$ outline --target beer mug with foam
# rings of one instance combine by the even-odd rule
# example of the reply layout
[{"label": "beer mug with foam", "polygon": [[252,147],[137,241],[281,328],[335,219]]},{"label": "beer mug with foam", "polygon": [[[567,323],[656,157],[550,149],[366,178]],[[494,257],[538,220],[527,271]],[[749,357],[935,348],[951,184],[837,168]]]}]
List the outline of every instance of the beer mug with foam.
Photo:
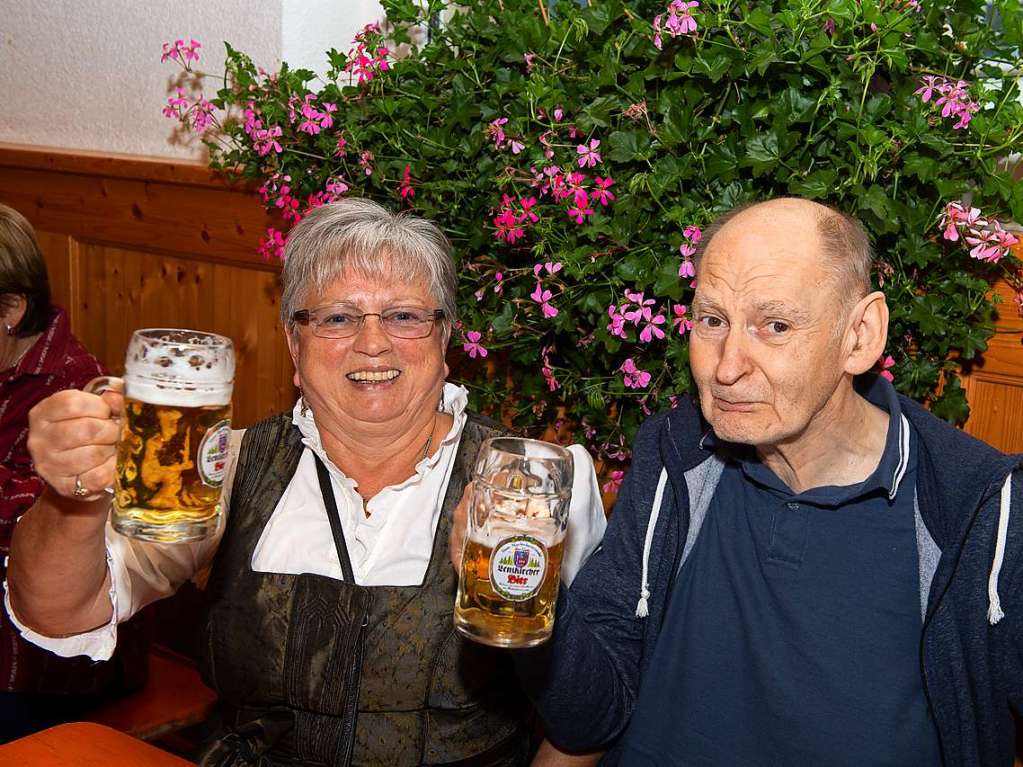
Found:
[{"label": "beer mug with foam", "polygon": [[[210,333],[180,329],[145,329],[134,332],[127,350],[123,380],[124,407],[118,444],[112,520],[114,528],[123,534],[147,540],[165,542],[184,542],[204,539],[215,531],[220,518],[220,499],[227,463],[231,421],[231,400],[235,363],[234,349],[230,339]],[[117,379],[103,378],[92,381],[85,390],[97,393],[119,386]]]},{"label": "beer mug with foam", "polygon": [[499,436],[486,441],[479,453],[469,507],[469,526],[466,537],[454,613],[455,627],[463,634],[479,642],[500,647],[530,647],[548,640],[552,630],[574,475],[572,454],[564,448],[541,441]]}]

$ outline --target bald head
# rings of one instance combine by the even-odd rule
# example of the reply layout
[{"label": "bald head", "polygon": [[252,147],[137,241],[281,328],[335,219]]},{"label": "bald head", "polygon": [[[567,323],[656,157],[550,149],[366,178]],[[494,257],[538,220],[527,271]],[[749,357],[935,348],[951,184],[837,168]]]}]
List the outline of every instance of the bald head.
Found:
[{"label": "bald head", "polygon": [[700,259],[711,249],[714,237],[727,229],[732,233],[754,229],[759,233],[783,243],[794,238],[814,241],[813,252],[819,256],[819,265],[831,279],[833,286],[847,304],[852,304],[870,292],[870,278],[873,256],[868,237],[862,225],[854,218],[831,207],[803,198],[787,197],[739,206],[724,214],[707,228],[694,258],[698,271]]}]

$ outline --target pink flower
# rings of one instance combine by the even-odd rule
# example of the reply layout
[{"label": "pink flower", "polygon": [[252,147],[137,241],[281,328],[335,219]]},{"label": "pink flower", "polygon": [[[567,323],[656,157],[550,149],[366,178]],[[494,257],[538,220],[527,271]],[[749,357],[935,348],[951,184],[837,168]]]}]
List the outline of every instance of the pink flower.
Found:
[{"label": "pink flower", "polygon": [[880,375],[890,382],[894,382],[894,376],[890,369],[895,365],[895,361],[891,355],[888,355],[879,360],[881,367]]},{"label": "pink flower", "polygon": [[579,168],[586,167],[593,167],[602,161],[602,157],[597,150],[601,142],[597,139],[592,139],[588,145],[584,144],[577,145],[578,161]]},{"label": "pink flower", "polygon": [[200,43],[192,38],[187,46],[183,39],[178,39],[173,44],[168,42],[162,44],[161,64],[169,60],[174,60],[180,63],[188,70],[188,61],[198,61],[200,57],[198,51],[202,47]]},{"label": "pink flower", "polygon": [[519,218],[519,223],[523,223],[527,221],[535,223],[539,220],[539,216],[532,210],[537,203],[536,197],[531,196],[526,198],[520,198],[519,202],[522,208],[522,212]]},{"label": "pink flower", "polygon": [[402,180],[400,184],[400,189],[399,194],[402,199],[410,198],[415,196],[415,190],[412,186],[410,172],[410,165],[406,164]]},{"label": "pink flower", "polygon": [[493,219],[493,223],[497,229],[494,235],[499,239],[512,244],[518,239],[524,237],[524,229],[520,226],[517,218],[509,208],[505,208]]},{"label": "pink flower", "polygon": [[683,232],[683,236],[695,245],[701,241],[702,237],[702,232],[700,228],[696,226],[691,225],[684,228]]},{"label": "pink flower", "polygon": [[360,154],[359,164],[363,169],[366,176],[371,176],[374,171],[372,164],[375,158],[374,153],[368,150],[364,150]]},{"label": "pink flower", "polygon": [[553,112],[554,122],[561,122],[564,116],[564,112],[561,106],[557,106]]},{"label": "pink flower", "polygon": [[692,329],[693,321],[687,317],[687,305],[675,304],[672,308],[675,316],[672,320],[672,325],[681,336],[687,332]]},{"label": "pink flower", "polygon": [[325,190],[330,194],[338,196],[345,194],[349,190],[349,186],[339,177],[329,177],[325,185]]},{"label": "pink flower", "polygon": [[173,119],[180,119],[184,110],[187,110],[189,102],[185,96],[186,92],[183,88],[176,88],[177,95],[169,97],[167,101],[167,105],[162,109],[162,113],[167,117]]},{"label": "pink flower", "polygon": [[[612,336],[616,336],[624,339],[627,338],[625,328],[626,318],[619,312],[619,308],[613,304],[608,307],[608,314],[611,321],[607,326],[607,330]],[[629,304],[625,304],[622,307],[623,310]]]},{"label": "pink flower", "polygon": [[493,288],[493,292],[497,294],[503,294],[503,281],[504,277],[502,272],[497,271],[494,276],[495,284]]},{"label": "pink flower", "polygon": [[921,101],[926,103],[930,101],[935,90],[939,87],[939,83],[944,82],[944,78],[929,75],[921,77],[921,86],[913,93],[921,96]]},{"label": "pink flower", "polygon": [[619,369],[623,374],[623,380],[626,388],[640,389],[646,387],[649,383],[651,379],[651,374],[638,368],[632,358],[628,358]]},{"label": "pink flower", "polygon": [[343,135],[339,135],[337,139],[336,147],[335,156],[339,157],[343,157],[345,154],[345,149],[347,145],[347,141]]},{"label": "pink flower", "polygon": [[679,267],[678,276],[681,278],[690,278],[695,277],[695,267],[693,262],[687,257],[682,260]]},{"label": "pink flower", "polygon": [[558,315],[558,309],[549,303],[552,296],[551,290],[543,289],[541,282],[537,282],[535,290],[529,295],[534,301],[541,304],[541,308],[544,318],[551,318]]},{"label": "pink flower", "polygon": [[654,298],[646,299],[642,292],[637,293],[624,290],[625,296],[632,302],[636,304],[635,309],[628,311],[624,311],[628,304],[624,304],[622,307],[624,318],[638,327],[642,319],[651,319],[653,309],[649,308],[655,304]]},{"label": "pink flower", "polygon": [[658,14],[654,18],[652,22],[653,30],[654,30],[653,43],[657,50],[663,50],[663,43],[661,33],[661,23],[662,15]]},{"label": "pink flower", "polygon": [[260,240],[258,251],[264,260],[269,261],[274,256],[281,261],[285,261],[284,250],[286,239],[282,232],[274,228],[268,228],[266,237]]},{"label": "pink flower", "polygon": [[192,125],[193,131],[197,134],[201,134],[211,125],[215,123],[213,115],[213,105],[204,98],[200,96],[193,107],[192,120]]},{"label": "pink flower", "polygon": [[503,127],[508,121],[508,117],[502,117],[491,121],[488,127],[488,134],[493,138],[496,149],[502,148],[506,140],[506,136]]},{"label": "pink flower", "polygon": [[561,388],[554,374],[550,363],[549,354],[554,348],[548,345],[542,349],[542,356],[543,364],[541,370],[543,376],[548,386],[548,390],[552,392]]},{"label": "pink flower", "polygon": [[599,201],[602,206],[606,206],[615,199],[615,195],[608,190],[615,183],[611,177],[603,178],[596,176],[594,182],[598,188],[590,193],[590,197],[591,201]]},{"label": "pink flower", "polygon": [[823,27],[824,31],[830,36],[834,35],[836,31],[836,25],[833,19],[829,18],[824,22]]},{"label": "pink flower", "polygon": [[477,357],[484,358],[488,355],[488,350],[479,342],[482,336],[480,331],[470,330],[465,334],[467,342],[463,344],[463,348],[470,358],[476,359]]},{"label": "pink flower", "polygon": [[254,148],[259,156],[264,156],[272,151],[278,154],[283,151],[281,145],[277,140],[282,136],[282,128],[279,126],[271,126],[271,128],[255,130],[252,136]]},{"label": "pink flower", "polygon": [[609,474],[609,479],[601,488],[603,493],[608,494],[617,494],[623,481],[625,472],[622,470],[612,470]]},{"label": "pink flower", "polygon": [[568,209],[567,213],[569,217],[574,219],[575,223],[580,225],[584,223],[587,217],[593,216],[595,212],[592,208],[583,208],[573,207]]},{"label": "pink flower", "polygon": [[666,320],[664,314],[658,313],[659,314],[647,318],[647,324],[640,333],[639,337],[642,342],[648,343],[655,338],[660,339],[664,338],[665,333],[659,326],[665,324]]},{"label": "pink flower", "polygon": [[534,67],[534,61],[537,54],[528,52],[523,54],[527,72],[532,72]]},{"label": "pink flower", "polygon": [[516,139],[512,139],[509,144],[509,148],[510,148],[513,155],[516,155],[523,151],[525,147],[524,143]]}]

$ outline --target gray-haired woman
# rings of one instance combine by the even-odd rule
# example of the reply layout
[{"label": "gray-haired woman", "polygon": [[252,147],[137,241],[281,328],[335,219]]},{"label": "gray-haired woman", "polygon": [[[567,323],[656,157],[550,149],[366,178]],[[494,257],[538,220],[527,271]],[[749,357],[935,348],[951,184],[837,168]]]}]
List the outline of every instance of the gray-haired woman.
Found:
[{"label": "gray-haired woman", "polygon": [[[94,490],[111,482],[118,401],[77,393],[53,398],[35,412],[30,440],[38,469],[52,487],[19,527],[12,557],[12,604],[28,638],[58,652],[85,652],[99,659],[113,649],[116,623],[210,566],[203,643],[203,676],[219,694],[222,731],[203,757],[203,764],[519,764],[529,757],[524,702],[504,654],[463,640],[452,631],[455,580],[446,555],[449,523],[481,441],[502,428],[465,410],[466,390],[446,383],[445,351],[454,320],[456,278],[446,239],[434,225],[409,215],[395,215],[368,201],[347,200],[314,210],[292,231],[286,250],[282,315],[301,393],[292,413],[279,414],[235,435],[237,461],[225,485],[226,528],[220,537],[195,545],[158,545],[104,533],[106,505],[73,500],[74,476]],[[564,576],[570,578],[602,535],[604,521],[591,460],[582,448],[573,448],[577,466]],[[43,546],[54,553],[52,562],[22,558],[21,550]],[[78,569],[71,597],[67,574],[69,552]],[[68,640],[48,636],[82,631]]]}]

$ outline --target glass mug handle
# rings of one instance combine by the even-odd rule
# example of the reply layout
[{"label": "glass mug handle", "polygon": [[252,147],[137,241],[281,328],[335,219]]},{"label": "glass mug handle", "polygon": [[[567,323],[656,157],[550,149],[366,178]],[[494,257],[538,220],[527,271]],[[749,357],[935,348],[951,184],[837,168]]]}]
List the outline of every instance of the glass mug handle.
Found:
[{"label": "glass mug handle", "polygon": [[108,391],[123,394],[124,390],[124,383],[122,378],[110,376],[100,376],[89,381],[81,390],[87,393],[101,395]]},{"label": "glass mug handle", "polygon": [[[100,376],[89,381],[82,389],[83,392],[97,395],[101,395],[106,392],[111,391],[116,393],[123,394],[124,388],[124,383],[122,378],[111,376]],[[110,495],[114,495],[114,488],[109,486],[102,489]],[[111,420],[119,420],[117,417]]]}]

